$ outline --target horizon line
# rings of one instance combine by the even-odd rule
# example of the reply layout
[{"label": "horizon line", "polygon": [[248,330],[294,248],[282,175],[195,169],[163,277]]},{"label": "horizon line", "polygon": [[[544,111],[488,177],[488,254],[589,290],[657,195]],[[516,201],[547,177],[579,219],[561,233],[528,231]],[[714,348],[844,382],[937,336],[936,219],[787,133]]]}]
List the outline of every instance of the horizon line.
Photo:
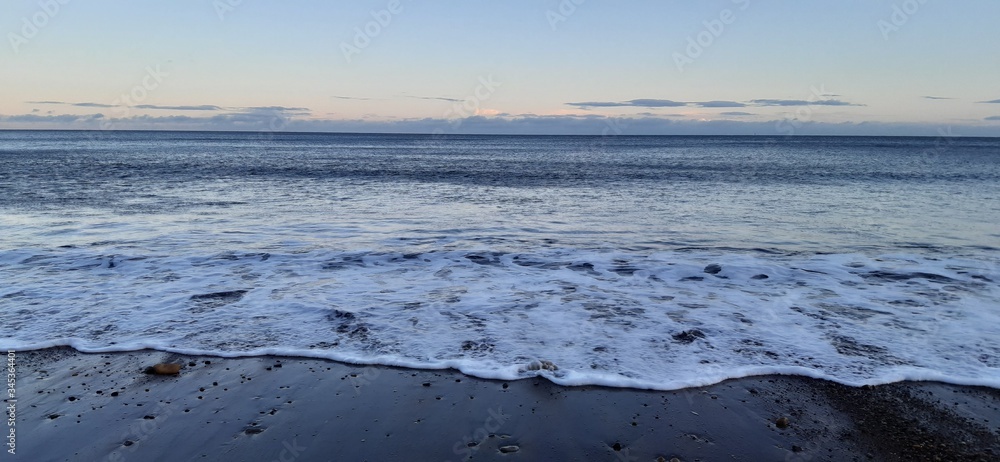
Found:
[{"label": "horizon line", "polygon": [[85,132],[108,133],[234,133],[288,135],[370,135],[401,136],[421,136],[445,138],[452,137],[486,136],[497,137],[580,137],[603,138],[678,137],[749,137],[772,138],[814,138],[827,137],[850,138],[954,138],[977,139],[996,139],[1000,136],[970,136],[957,134],[945,136],[941,135],[868,135],[846,134],[687,134],[621,134],[609,135],[587,134],[522,134],[500,133],[449,133],[403,132],[350,132],[328,131],[281,131],[259,130],[209,130],[143,129],[116,129],[112,130],[92,129],[45,128],[0,128],[0,132]]}]

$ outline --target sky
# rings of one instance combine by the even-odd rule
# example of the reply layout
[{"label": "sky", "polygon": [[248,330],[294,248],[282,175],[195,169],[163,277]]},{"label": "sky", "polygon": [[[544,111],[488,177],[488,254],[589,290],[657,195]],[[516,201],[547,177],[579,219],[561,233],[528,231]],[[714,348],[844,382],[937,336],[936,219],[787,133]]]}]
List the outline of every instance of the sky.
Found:
[{"label": "sky", "polygon": [[1000,3],[995,0],[703,0],[434,0],[297,0],[127,0],[11,0],[0,3],[0,129],[187,130],[638,135],[681,134],[1000,136]]}]

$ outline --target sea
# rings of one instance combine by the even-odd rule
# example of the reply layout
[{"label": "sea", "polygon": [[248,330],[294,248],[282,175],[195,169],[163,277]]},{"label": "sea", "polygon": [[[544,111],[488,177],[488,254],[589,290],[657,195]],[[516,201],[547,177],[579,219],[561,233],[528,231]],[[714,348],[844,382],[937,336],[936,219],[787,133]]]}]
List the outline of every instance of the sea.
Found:
[{"label": "sea", "polygon": [[559,384],[674,390],[754,375],[785,374],[822,378],[853,386],[919,379],[1000,388],[1000,138],[792,137],[467,136],[174,132],[0,131],[0,349],[20,351],[66,345],[84,352],[153,350],[232,357],[270,354],[425,369],[453,368],[471,376],[508,380],[540,376]]}]

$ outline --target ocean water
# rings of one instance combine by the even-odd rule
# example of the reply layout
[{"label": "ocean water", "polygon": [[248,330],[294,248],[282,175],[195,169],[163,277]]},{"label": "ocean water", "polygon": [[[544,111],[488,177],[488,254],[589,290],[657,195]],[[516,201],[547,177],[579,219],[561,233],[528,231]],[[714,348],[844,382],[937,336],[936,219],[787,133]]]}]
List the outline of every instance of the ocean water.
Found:
[{"label": "ocean water", "polygon": [[148,348],[225,356],[277,354],[422,368],[454,368],[479,377],[513,379],[540,375],[565,385],[591,384],[670,390],[766,373],[800,374],[858,386],[912,379],[1000,387],[1000,139],[825,137],[557,137],[133,132],[0,132],[0,349],[30,349],[65,344],[90,353]]}]

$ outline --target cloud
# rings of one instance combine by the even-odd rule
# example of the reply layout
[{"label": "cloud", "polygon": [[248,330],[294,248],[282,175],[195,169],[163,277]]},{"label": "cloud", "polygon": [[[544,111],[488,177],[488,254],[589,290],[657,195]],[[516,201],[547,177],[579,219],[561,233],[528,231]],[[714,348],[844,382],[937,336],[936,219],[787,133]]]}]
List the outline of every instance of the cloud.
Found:
[{"label": "cloud", "polygon": [[710,101],[706,102],[701,102],[689,103],[698,107],[709,108],[735,108],[746,107],[747,105],[743,103],[731,101]]},{"label": "cloud", "polygon": [[621,117],[648,117],[671,118],[683,118],[687,116],[680,114],[669,114],[646,112],[637,113],[628,115],[624,115]]},{"label": "cloud", "polygon": [[[156,110],[193,111],[223,111],[246,112],[293,112],[300,113],[309,111],[308,108],[289,107],[277,106],[251,107],[224,107],[213,105],[165,105],[139,104],[141,105],[131,106],[137,109]],[[111,108],[130,107],[126,105],[117,105],[89,102],[72,103],[57,101],[28,101],[29,104],[64,105],[77,107],[98,108]]]},{"label": "cloud", "polygon": [[635,100],[628,101],[629,105],[636,107],[654,108],[665,107],[679,107],[686,106],[687,103],[672,101],[673,100],[655,99],[633,99]]},{"label": "cloud", "polygon": [[112,108],[116,107],[115,105],[99,103],[89,102],[71,103],[67,102],[55,101],[28,101],[27,104],[34,104],[57,105],[64,105],[80,107],[95,108]]},{"label": "cloud", "polygon": [[991,117],[987,117],[983,120],[992,121],[1000,121],[1000,116],[989,116]]},{"label": "cloud", "polygon": [[[96,130],[110,126],[117,130],[182,130],[267,132],[272,131],[305,132],[395,133],[458,135],[475,134],[546,135],[605,135],[610,124],[621,128],[621,135],[754,135],[784,137],[793,131],[795,135],[919,136],[938,137],[938,124],[865,122],[826,123],[820,122],[779,120],[761,121],[720,119],[716,120],[673,119],[661,116],[636,116],[611,118],[597,115],[536,115],[528,114],[506,117],[489,117],[477,116],[460,119],[429,118],[390,120],[329,120],[289,117],[285,113],[265,112],[246,112],[197,117],[185,115],[156,116],[140,115],[124,118],[105,118],[102,114],[41,116],[33,114],[0,117],[0,122],[7,129],[44,128]],[[962,136],[1000,136],[1000,124],[953,126],[955,133]]]},{"label": "cloud", "polygon": [[335,96],[331,96],[331,98],[347,100],[356,100],[365,101],[372,100],[372,98],[363,97],[359,97],[341,96],[333,95]]},{"label": "cloud", "polygon": [[256,107],[250,107],[238,108],[241,110],[248,112],[307,112],[311,110],[309,108],[295,107],[273,106],[260,106]]},{"label": "cloud", "polygon": [[566,105],[583,108],[594,107],[636,107],[651,108],[674,107],[683,107],[688,105],[688,103],[661,99],[635,99],[630,101],[618,102],[588,102],[566,103]]},{"label": "cloud", "polygon": [[755,99],[748,102],[724,101],[687,102],[659,99],[635,99],[630,101],[617,102],[597,101],[565,103],[567,105],[582,108],[615,107],[640,107],[647,108],[680,107],[723,108],[737,108],[753,106],[864,106],[836,99],[815,100],[811,101],[803,100],[763,99]]},{"label": "cloud", "polygon": [[221,107],[212,105],[184,106],[165,106],[145,104],[134,106],[134,107],[140,109],[166,110],[187,111],[215,111],[224,110]]},{"label": "cloud", "polygon": [[566,105],[578,107],[582,108],[599,107],[624,107],[631,106],[631,104],[618,102],[578,102],[574,103],[565,103]]},{"label": "cloud", "polygon": [[94,122],[104,119],[104,115],[99,113],[88,115],[73,115],[69,114],[57,115],[44,115],[28,114],[8,116],[0,116],[0,121],[11,124],[19,123],[24,124],[70,124]]},{"label": "cloud", "polygon": [[750,116],[754,115],[754,114],[746,112],[723,112],[719,114],[721,115],[728,116]]},{"label": "cloud", "polygon": [[264,106],[258,107],[233,108],[235,112],[220,114],[214,117],[230,117],[230,120],[252,120],[245,117],[265,119],[274,123],[274,121],[284,121],[299,116],[308,116],[312,114],[309,108],[276,106]]},{"label": "cloud", "polygon": [[797,106],[863,106],[863,105],[851,103],[834,99],[808,101],[804,100],[767,99],[756,99],[749,102],[758,106],[778,106],[782,107]]},{"label": "cloud", "polygon": [[1000,99],[996,99],[998,100],[985,101],[981,101],[978,103],[991,104],[1000,104]]},{"label": "cloud", "polygon": [[431,96],[433,97],[421,96],[410,96],[408,95],[404,97],[415,99],[432,100],[438,100],[450,102],[462,102],[465,100],[460,99],[445,97],[437,97]]},{"label": "cloud", "polygon": [[85,102],[80,103],[73,103],[72,106],[80,107],[95,108],[113,108],[118,106],[107,104],[101,103]]},{"label": "cloud", "polygon": [[948,97],[928,96],[924,96],[921,98],[932,100],[951,100],[956,98]]}]

